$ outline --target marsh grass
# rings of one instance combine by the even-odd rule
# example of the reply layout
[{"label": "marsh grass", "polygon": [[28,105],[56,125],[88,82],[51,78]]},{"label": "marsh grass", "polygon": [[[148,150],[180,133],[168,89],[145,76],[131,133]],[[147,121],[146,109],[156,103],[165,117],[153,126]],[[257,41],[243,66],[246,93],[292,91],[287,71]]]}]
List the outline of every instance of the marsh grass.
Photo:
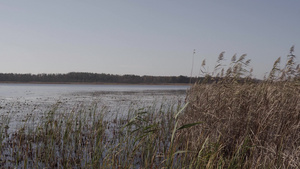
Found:
[{"label": "marsh grass", "polygon": [[213,84],[206,84],[200,83],[193,86],[187,94],[187,100],[189,104],[185,113],[179,117],[180,124],[191,123],[201,121],[202,123],[189,129],[177,133],[176,140],[179,143],[185,143],[181,148],[190,151],[181,157],[189,159],[183,165],[192,168],[300,168],[300,93],[299,68],[295,63],[294,47],[292,47],[285,66],[281,69],[279,64],[280,58],[276,60],[272,69],[269,75],[264,81],[256,82],[251,80],[251,69],[249,66],[250,61],[245,61],[245,55],[242,55],[238,60],[234,54],[229,67],[224,75],[224,69],[219,71],[224,53],[221,53],[216,64],[215,72],[206,76],[214,80]]},{"label": "marsh grass", "polygon": [[172,166],[169,160],[172,156],[170,150],[170,144],[173,127],[175,122],[174,113],[178,111],[180,106],[170,105],[152,106],[133,110],[131,108],[127,116],[117,117],[105,121],[108,111],[104,108],[100,109],[95,103],[89,106],[83,105],[76,106],[69,112],[59,112],[60,101],[48,111],[38,119],[25,117],[21,126],[18,130],[11,133],[7,132],[6,127],[9,123],[9,119],[2,119],[0,128],[1,130],[1,147],[0,166],[6,168],[14,167],[21,168],[160,168],[167,165]]},{"label": "marsh grass", "polygon": [[187,154],[191,160],[199,160],[200,166],[204,167],[211,166],[211,168],[230,168],[233,166],[240,168],[296,168],[300,166],[300,141],[300,82],[269,83],[265,83],[251,84],[229,84],[195,85],[190,91],[188,97],[190,105],[184,115],[179,119],[182,124],[201,121],[202,123],[177,135],[178,141],[187,143],[184,149],[188,149],[199,154]]},{"label": "marsh grass", "polygon": [[188,91],[185,104],[169,105],[153,105],[149,107],[130,109],[126,116],[114,116],[114,118],[107,118],[109,111],[104,107],[99,107],[95,104],[89,105],[79,105],[67,112],[58,111],[61,101],[56,104],[42,116],[35,117],[31,116],[26,117],[20,128],[12,133],[8,132],[10,120],[9,115],[2,116],[0,124],[0,168],[143,168],[295,168],[300,168],[300,69],[295,60],[294,47],[292,47],[288,56],[286,64],[282,69],[280,65],[280,58],[276,60],[272,69],[264,81],[252,80],[252,70],[245,54],[238,58],[234,54],[228,67],[223,64],[224,52],[219,55],[214,71],[210,73],[206,71],[204,59],[201,70],[205,77],[205,80],[195,84]]}]

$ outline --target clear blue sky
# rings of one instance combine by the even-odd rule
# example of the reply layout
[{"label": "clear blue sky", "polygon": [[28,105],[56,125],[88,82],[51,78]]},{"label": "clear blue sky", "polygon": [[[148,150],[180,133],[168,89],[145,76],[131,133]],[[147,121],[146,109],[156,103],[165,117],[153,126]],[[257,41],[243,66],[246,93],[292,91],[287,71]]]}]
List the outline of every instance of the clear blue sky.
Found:
[{"label": "clear blue sky", "polygon": [[5,0],[0,2],[0,72],[9,73],[50,73],[87,72],[121,74],[154,75],[190,75],[192,64],[193,49],[196,49],[193,75],[198,76],[201,62],[205,58],[211,71],[220,52],[225,51],[225,57],[228,61],[235,53],[239,56],[246,53],[248,58],[252,60],[251,64],[254,70],[255,77],[262,78],[265,73],[270,71],[274,61],[281,55],[283,63],[291,46],[295,44],[295,54],[300,57],[300,0],[274,0],[270,1],[252,0],[245,1],[237,0],[213,0],[209,1],[191,0],[110,0],[103,1],[97,0],[50,0],[46,1],[36,0]]}]

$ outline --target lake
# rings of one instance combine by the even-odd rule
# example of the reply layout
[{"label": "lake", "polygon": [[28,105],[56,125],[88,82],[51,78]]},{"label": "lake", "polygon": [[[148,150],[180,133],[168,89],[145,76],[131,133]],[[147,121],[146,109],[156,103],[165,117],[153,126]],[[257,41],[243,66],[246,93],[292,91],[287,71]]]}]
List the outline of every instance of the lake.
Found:
[{"label": "lake", "polygon": [[9,130],[13,131],[21,127],[23,124],[22,122],[29,118],[39,118],[52,109],[54,104],[59,104],[57,112],[68,113],[79,107],[88,107],[96,104],[101,109],[105,109],[106,112],[109,112],[107,118],[125,115],[131,110],[153,106],[157,108],[166,106],[182,104],[185,100],[186,92],[189,86],[173,85],[99,85],[77,84],[14,84],[4,83],[0,85],[0,115],[2,119],[5,118],[9,119]]}]

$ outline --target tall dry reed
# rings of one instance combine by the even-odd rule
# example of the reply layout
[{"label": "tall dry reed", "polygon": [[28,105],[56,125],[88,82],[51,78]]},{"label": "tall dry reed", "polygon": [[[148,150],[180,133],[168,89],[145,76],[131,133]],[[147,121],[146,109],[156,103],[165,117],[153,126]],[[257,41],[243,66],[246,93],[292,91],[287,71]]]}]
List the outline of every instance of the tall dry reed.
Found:
[{"label": "tall dry reed", "polygon": [[[222,74],[223,70],[219,73],[215,73],[216,76],[208,75],[215,80],[213,84],[195,84],[188,93],[187,98],[189,105],[185,113],[179,117],[181,124],[197,122],[201,122],[201,124],[177,133],[176,137],[177,143],[186,143],[180,147],[188,152],[181,156],[188,159],[193,162],[185,165],[194,168],[299,168],[300,166],[300,81],[297,80],[299,68],[295,62],[294,47],[292,47],[288,56],[287,62],[284,68],[280,69],[279,65],[280,59],[276,61],[272,70],[269,76],[266,80],[259,82],[255,82],[247,79],[252,72],[247,69],[250,61],[244,61],[245,57],[242,55],[238,60],[234,55],[231,65],[227,70],[227,75]],[[218,59],[216,68],[217,72],[223,57],[223,52]]]}]

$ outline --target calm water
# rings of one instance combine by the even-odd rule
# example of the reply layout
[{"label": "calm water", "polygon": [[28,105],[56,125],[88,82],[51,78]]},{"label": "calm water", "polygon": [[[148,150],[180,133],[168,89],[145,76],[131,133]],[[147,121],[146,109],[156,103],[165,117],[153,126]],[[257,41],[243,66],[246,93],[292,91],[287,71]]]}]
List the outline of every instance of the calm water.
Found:
[{"label": "calm water", "polygon": [[25,98],[36,97],[58,97],[70,94],[81,92],[81,93],[86,92],[132,92],[155,91],[186,91],[188,88],[188,86],[183,86],[161,85],[89,85],[67,84],[0,84],[0,99],[15,98],[21,97]]},{"label": "calm water", "polygon": [[10,118],[10,130],[13,131],[19,128],[23,125],[22,120],[34,117],[37,118],[44,115],[46,113],[52,108],[54,104],[59,103],[60,105],[57,111],[63,113],[68,113],[79,107],[87,107],[93,104],[97,104],[100,109],[105,109],[105,111],[109,112],[108,118],[111,117],[125,115],[130,110],[151,106],[160,107],[180,104],[184,102],[186,91],[189,86],[155,85],[89,85],[67,84],[0,84],[0,114],[1,118]]}]

